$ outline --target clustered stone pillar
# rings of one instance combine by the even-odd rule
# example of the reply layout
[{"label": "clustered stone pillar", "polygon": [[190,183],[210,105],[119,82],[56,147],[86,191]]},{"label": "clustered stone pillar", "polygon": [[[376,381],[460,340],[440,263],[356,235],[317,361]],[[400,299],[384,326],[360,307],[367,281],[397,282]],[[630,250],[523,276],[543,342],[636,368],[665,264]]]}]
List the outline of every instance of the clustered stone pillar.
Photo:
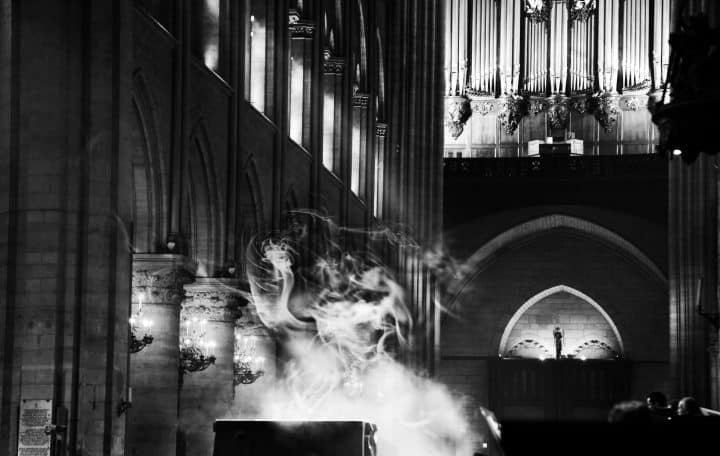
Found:
[{"label": "clustered stone pillar", "polygon": [[[179,448],[178,455],[208,456],[212,454],[214,437],[213,424],[216,419],[229,417],[233,396],[234,322],[240,314],[241,293],[239,281],[232,279],[203,278],[185,286],[186,299],[183,303],[180,318],[181,333],[192,319],[206,320],[204,340],[214,344],[215,363],[202,371],[182,373],[181,400],[179,411],[181,431],[180,443],[185,448]],[[180,339],[175,339],[176,347]]]},{"label": "clustered stone pillar", "polygon": [[717,342],[718,330],[713,320],[718,314],[718,190],[717,173],[712,161],[707,155],[701,154],[693,164],[686,164],[679,160],[672,160],[669,166],[669,244],[670,350],[671,376],[673,383],[672,393],[675,397],[692,396],[698,399],[701,404],[716,408],[720,405],[720,386],[714,378],[714,367],[717,362],[707,350]]},{"label": "clustered stone pillar", "polygon": [[[183,285],[190,282],[192,278],[185,265],[185,256],[169,254],[134,254],[133,261],[132,313],[137,313],[140,298],[143,302],[143,317],[153,322],[150,332],[155,340],[140,352],[130,355],[130,383],[132,390],[132,407],[129,411],[128,430],[128,455],[175,456],[178,425],[179,365],[178,345],[180,308],[184,293]],[[137,338],[142,338],[143,334],[137,334]]]}]

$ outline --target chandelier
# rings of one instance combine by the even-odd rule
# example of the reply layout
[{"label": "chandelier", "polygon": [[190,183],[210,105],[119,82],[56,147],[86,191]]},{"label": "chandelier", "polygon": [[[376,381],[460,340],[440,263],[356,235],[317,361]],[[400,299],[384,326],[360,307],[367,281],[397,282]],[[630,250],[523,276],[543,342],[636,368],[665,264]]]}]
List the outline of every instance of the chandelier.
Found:
[{"label": "chandelier", "polygon": [[525,14],[528,19],[535,22],[549,22],[551,11],[555,3],[566,4],[569,14],[570,21],[586,21],[598,10],[594,0],[525,0]]},{"label": "chandelier", "polygon": [[257,345],[257,339],[254,337],[245,337],[238,333],[235,335],[235,353],[233,363],[233,384],[236,386],[242,384],[251,384],[264,375],[264,357],[256,355]]},{"label": "chandelier", "polygon": [[216,357],[214,356],[215,342],[205,340],[207,320],[194,317],[185,320],[185,333],[181,336],[180,351],[180,367],[181,373],[185,373],[201,371],[206,369],[216,361]]},{"label": "chandelier", "polygon": [[[138,353],[153,342],[154,339],[150,332],[152,325],[152,320],[143,317],[143,305],[144,295],[141,293],[138,298],[138,309],[136,313],[132,314],[129,320],[129,353]],[[141,338],[137,336],[142,333],[143,334]]]}]

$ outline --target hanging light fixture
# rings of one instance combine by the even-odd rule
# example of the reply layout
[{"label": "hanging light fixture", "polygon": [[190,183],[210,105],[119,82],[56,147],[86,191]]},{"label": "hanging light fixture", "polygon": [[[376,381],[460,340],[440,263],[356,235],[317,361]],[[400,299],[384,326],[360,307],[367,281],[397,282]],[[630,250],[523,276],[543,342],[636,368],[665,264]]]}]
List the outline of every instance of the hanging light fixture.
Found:
[{"label": "hanging light fixture", "polygon": [[180,367],[181,373],[185,373],[201,371],[206,369],[216,361],[216,357],[214,356],[215,342],[205,340],[207,320],[193,317],[185,320],[185,330],[183,335],[181,335],[180,352]]},{"label": "hanging light fixture", "polygon": [[257,338],[249,336],[244,336],[240,333],[236,333],[235,340],[235,352],[233,366],[233,384],[236,386],[242,384],[249,384],[253,383],[259,378],[264,375],[264,365],[265,359],[261,356],[257,356]]},{"label": "hanging light fixture", "polygon": [[[153,342],[154,338],[150,333],[153,321],[143,316],[143,306],[144,294],[140,293],[138,297],[138,308],[136,313],[132,314],[129,320],[129,353],[138,353]],[[137,336],[142,333],[143,334],[141,338]]]}]

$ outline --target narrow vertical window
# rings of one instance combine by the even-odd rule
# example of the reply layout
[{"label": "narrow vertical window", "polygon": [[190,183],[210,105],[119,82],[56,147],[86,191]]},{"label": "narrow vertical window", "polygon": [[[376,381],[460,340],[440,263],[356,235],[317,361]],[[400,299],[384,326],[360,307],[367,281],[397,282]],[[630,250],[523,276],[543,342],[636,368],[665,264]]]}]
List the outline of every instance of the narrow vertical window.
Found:
[{"label": "narrow vertical window", "polygon": [[308,147],[310,139],[310,124],[305,118],[305,113],[310,112],[311,57],[312,53],[312,40],[315,28],[314,24],[300,20],[298,16],[291,15],[289,24],[291,41],[290,46],[290,60],[289,65],[290,69],[289,124],[289,135],[292,140],[303,146]]},{"label": "narrow vertical window", "polygon": [[249,69],[246,87],[246,98],[259,112],[264,112],[265,108],[266,74],[266,7],[264,1],[256,0],[252,0],[249,16],[246,29],[248,34],[249,61],[247,65]]},{"label": "narrow vertical window", "polygon": [[226,17],[224,1],[218,0],[192,0],[191,5],[191,49],[194,55],[200,59],[206,67],[219,74],[223,74],[224,55],[225,47],[223,41],[224,29],[222,19]]},{"label": "narrow vertical window", "polygon": [[384,202],[384,185],[385,163],[385,147],[387,131],[387,124],[383,123],[377,123],[375,130],[376,141],[374,158],[375,162],[374,173],[374,188],[373,215],[377,218],[383,217],[382,209]]}]

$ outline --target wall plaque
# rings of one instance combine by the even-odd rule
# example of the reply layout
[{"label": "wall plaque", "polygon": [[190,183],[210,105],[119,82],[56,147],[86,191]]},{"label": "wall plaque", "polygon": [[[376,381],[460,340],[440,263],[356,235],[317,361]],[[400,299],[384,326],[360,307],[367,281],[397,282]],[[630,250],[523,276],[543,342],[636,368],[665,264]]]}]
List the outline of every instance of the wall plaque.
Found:
[{"label": "wall plaque", "polygon": [[20,408],[19,419],[18,442],[18,456],[51,456],[51,435],[46,434],[45,427],[52,424],[52,400],[22,400]]}]

